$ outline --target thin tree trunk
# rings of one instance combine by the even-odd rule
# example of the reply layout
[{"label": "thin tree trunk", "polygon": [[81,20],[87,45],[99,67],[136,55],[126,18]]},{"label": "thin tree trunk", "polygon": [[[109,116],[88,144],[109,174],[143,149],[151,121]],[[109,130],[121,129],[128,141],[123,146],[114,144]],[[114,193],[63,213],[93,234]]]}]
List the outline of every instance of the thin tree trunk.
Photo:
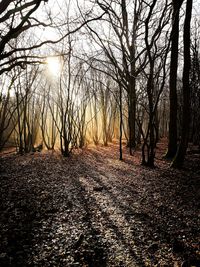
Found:
[{"label": "thin tree trunk", "polygon": [[122,88],[120,84],[120,105],[119,107],[120,111],[120,148],[119,146],[120,154],[120,160],[124,159],[123,158],[122,151],[122,135],[123,121],[122,106]]}]

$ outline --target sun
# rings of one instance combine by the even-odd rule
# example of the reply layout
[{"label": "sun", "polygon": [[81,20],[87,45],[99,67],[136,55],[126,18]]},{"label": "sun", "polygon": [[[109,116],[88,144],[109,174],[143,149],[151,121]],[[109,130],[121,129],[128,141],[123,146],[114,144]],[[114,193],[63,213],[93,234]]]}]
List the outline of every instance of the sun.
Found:
[{"label": "sun", "polygon": [[57,76],[61,73],[62,65],[62,63],[60,57],[56,56],[49,56],[46,61],[47,63],[47,67],[50,74]]}]

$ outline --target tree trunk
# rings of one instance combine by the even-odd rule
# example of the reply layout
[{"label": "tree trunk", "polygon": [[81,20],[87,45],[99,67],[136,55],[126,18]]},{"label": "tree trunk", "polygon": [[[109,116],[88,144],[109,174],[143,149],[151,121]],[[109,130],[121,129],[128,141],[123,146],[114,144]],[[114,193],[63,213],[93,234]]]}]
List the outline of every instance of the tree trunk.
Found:
[{"label": "tree trunk", "polygon": [[122,130],[123,126],[123,116],[122,101],[122,86],[120,85],[119,84],[120,98],[119,108],[120,112],[120,135],[119,140],[120,138],[119,142],[120,140],[119,149],[120,155],[119,159],[121,160],[123,159],[122,148],[122,132],[123,128]]},{"label": "tree trunk", "polygon": [[129,140],[128,144],[130,151],[130,155],[132,155],[132,151],[136,146],[135,130],[136,112],[136,101],[135,84],[135,77],[131,77],[129,87],[129,96],[128,94],[129,100],[129,110],[128,114],[129,132]]},{"label": "tree trunk", "polygon": [[179,1],[173,1],[173,14],[172,23],[171,44],[171,51],[170,72],[170,78],[169,82],[170,94],[170,112],[169,129],[168,146],[168,150],[166,154],[166,158],[173,158],[175,155],[177,151],[177,78],[178,56],[178,52],[179,30],[179,16],[180,8],[182,4],[183,0]]},{"label": "tree trunk", "polygon": [[190,25],[191,21],[192,5],[192,0],[187,0],[186,9],[186,13],[184,25],[184,58],[183,79],[183,92],[182,90],[183,97],[183,103],[182,122],[181,139],[179,147],[176,155],[174,160],[172,164],[172,166],[177,168],[182,167],[185,157],[188,144],[189,133],[190,119],[190,89],[189,78],[191,61],[190,56]]},{"label": "tree trunk", "polygon": [[154,67],[153,63],[150,62],[150,74],[148,80],[147,86],[147,90],[149,106],[149,151],[146,165],[150,167],[154,167],[155,149],[155,142],[154,127],[154,123],[155,117],[153,103],[153,93],[154,89],[153,78],[153,71]]}]

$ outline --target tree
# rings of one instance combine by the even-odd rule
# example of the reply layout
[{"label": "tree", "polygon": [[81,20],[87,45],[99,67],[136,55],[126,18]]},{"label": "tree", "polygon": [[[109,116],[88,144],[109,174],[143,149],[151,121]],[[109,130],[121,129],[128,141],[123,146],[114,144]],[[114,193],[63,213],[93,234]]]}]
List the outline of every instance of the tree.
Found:
[{"label": "tree", "polygon": [[40,111],[38,103],[37,104],[38,99],[37,95],[34,94],[36,90],[37,86],[37,82],[38,68],[27,68],[22,71],[19,67],[15,68],[17,79],[15,85],[14,85],[17,109],[14,115],[16,119],[16,124],[15,133],[18,152],[21,154],[31,152],[29,151],[34,151],[34,147],[38,132],[39,128],[39,117]]},{"label": "tree", "polygon": [[183,84],[183,89],[182,87],[183,102],[182,121],[181,138],[180,143],[175,157],[172,164],[172,167],[178,168],[183,166],[181,165],[183,165],[187,149],[189,136],[190,120],[190,81],[189,83],[190,77],[190,69],[191,65],[190,50],[190,27],[191,21],[192,7],[193,1],[191,0],[187,0],[186,6],[186,10],[184,26],[184,57],[183,78],[182,77]]},{"label": "tree", "polygon": [[[157,124],[157,108],[160,96],[164,88],[166,76],[166,62],[169,49],[169,43],[167,42],[168,32],[167,30],[165,34],[164,29],[168,24],[170,17],[170,12],[169,5],[168,1],[165,1],[165,5],[161,10],[161,6],[157,6],[157,0],[154,0],[148,7],[148,14],[145,21],[145,41],[147,57],[147,67],[144,71],[147,80],[146,83],[146,96],[147,100],[148,120],[146,132],[145,134],[141,127],[143,139],[142,152],[142,164],[150,167],[154,167],[155,147],[158,140],[156,133],[158,128]],[[159,20],[155,21],[154,16],[158,11],[155,9],[158,9],[161,14]],[[163,45],[161,45],[161,39],[165,40]]]},{"label": "tree", "polygon": [[200,150],[200,57],[199,53],[200,49],[199,34],[199,24],[196,20],[195,22],[194,29],[194,36],[193,40],[191,44],[191,53],[192,51],[191,58],[191,68],[190,75],[191,95],[191,125],[190,140],[194,145],[198,145]]},{"label": "tree", "polygon": [[[71,28],[66,30],[60,29],[60,34],[57,40],[33,40],[35,39],[28,40],[28,33],[35,30],[35,29],[47,27],[56,27],[49,13],[45,22],[36,16],[35,12],[40,7],[42,2],[47,2],[47,0],[30,0],[8,1],[2,0],[0,3],[0,28],[1,32],[0,41],[0,75],[7,73],[20,67],[22,70],[26,70],[28,64],[37,65],[46,63],[46,57],[49,50],[43,50],[43,52],[39,51],[38,49],[47,44],[55,45],[62,41],[71,34],[77,31],[86,24],[94,20],[97,20],[103,16],[86,20],[81,24],[78,19],[74,20],[72,24],[70,24]],[[4,95],[0,99],[0,105],[2,113],[1,121],[0,144],[1,149],[6,141],[12,133],[12,131],[15,127],[5,136],[5,132],[9,125],[11,126],[10,122],[15,120],[13,119],[14,112],[10,112],[10,117],[8,120],[8,115],[5,117],[6,111],[10,104],[10,95],[8,92],[6,102]],[[57,27],[64,26],[64,27],[69,24],[69,20],[56,25]],[[22,99],[17,95],[19,103],[21,104]],[[20,116],[20,111],[18,115]]]},{"label": "tree", "polygon": [[[101,19],[102,26],[97,26],[102,28],[103,35],[96,31],[95,27],[93,27],[87,24],[89,30],[89,34],[93,36],[93,39],[101,48],[107,59],[107,62],[101,59],[97,58],[95,60],[100,62],[101,66],[99,70],[111,76],[117,84],[120,78],[121,89],[125,90],[128,96],[128,137],[128,145],[130,149],[130,154],[132,154],[132,150],[136,147],[136,97],[136,80],[146,63],[146,57],[142,57],[145,51],[139,44],[141,40],[138,40],[138,36],[140,36],[142,31],[141,27],[142,23],[142,19],[141,15],[143,7],[143,1],[139,0],[134,1],[134,3],[129,6],[129,11],[127,8],[127,0],[123,0],[119,1],[98,1],[96,2],[99,8],[105,12],[105,16]],[[104,25],[108,27],[110,31],[104,31]],[[102,68],[103,64],[107,68]]]},{"label": "tree", "polygon": [[46,83],[42,87],[43,94],[40,101],[41,108],[40,121],[40,125],[42,137],[42,141],[47,149],[49,150],[53,150],[55,146],[57,134],[56,123],[55,123],[58,119],[58,107],[54,102],[54,101],[51,96],[50,93],[51,86]]},{"label": "tree", "polygon": [[0,3],[0,25],[1,29],[0,44],[0,74],[11,70],[17,66],[24,68],[24,64],[33,63],[37,63],[39,62],[37,57],[31,57],[22,52],[28,51],[32,50],[35,46],[25,48],[22,43],[19,42],[19,37],[29,29],[39,27],[40,25],[47,26],[47,24],[41,22],[31,17],[34,12],[38,9],[42,2],[47,2],[47,0],[37,0],[21,1],[2,0]]},{"label": "tree", "polygon": [[168,149],[165,157],[168,158],[173,158],[175,155],[177,151],[177,75],[178,61],[179,39],[179,19],[180,9],[183,2],[183,0],[178,0],[180,1],[173,0],[172,3],[173,9],[172,20],[171,41],[171,48],[170,69],[170,77],[169,81],[170,97],[170,111],[169,126]]},{"label": "tree", "polygon": [[[24,46],[24,39],[20,40],[20,37],[27,33],[30,29],[34,30],[40,27],[54,27],[52,18],[51,17],[46,21],[39,21],[36,17],[32,17],[36,10],[40,7],[42,2],[48,2],[48,0],[26,0],[28,1],[21,0],[17,1],[5,0],[0,1],[0,27],[1,31],[0,42],[0,75],[5,72],[12,70],[16,66],[23,68],[28,64],[40,64],[45,60],[46,55],[31,54],[30,52],[35,50],[47,44],[57,44],[63,40],[69,35],[76,32],[89,22],[100,19],[102,16],[102,14],[98,17],[85,20],[82,24],[78,22],[78,27],[77,24],[77,20],[74,24],[74,28],[69,31],[63,31],[63,28],[59,31],[61,35],[57,40],[46,40],[44,41],[40,40],[28,46]],[[65,27],[68,22],[55,25],[58,28],[63,26]]]},{"label": "tree", "polygon": [[[2,74],[9,72],[17,67],[25,68],[25,63],[39,63],[36,56],[34,60],[30,60],[31,57],[26,55],[25,51],[31,50],[34,46],[24,48],[24,41],[23,37],[20,41],[20,36],[22,36],[27,30],[32,28],[37,27],[42,24],[30,16],[38,9],[42,2],[47,2],[47,0],[38,0],[20,1],[2,0],[0,3],[0,28],[1,32],[0,39],[0,70],[1,80],[3,80]],[[4,92],[1,91],[0,104],[0,148],[1,150],[12,134],[15,127],[15,121],[13,117],[18,107],[17,106],[18,103],[13,100],[15,99],[10,97],[10,91],[13,89],[14,81],[18,78],[14,75],[9,86],[6,89],[4,84]],[[7,75],[7,82],[9,79],[8,75]]]},{"label": "tree", "polygon": [[11,91],[15,81],[16,81],[17,77],[15,74],[11,73],[10,76],[2,75],[5,77],[1,77],[2,85],[1,84],[0,99],[0,151],[2,150],[9,139],[13,132],[15,127],[15,123],[12,119],[15,112],[17,108],[17,105],[15,100],[11,95]]}]

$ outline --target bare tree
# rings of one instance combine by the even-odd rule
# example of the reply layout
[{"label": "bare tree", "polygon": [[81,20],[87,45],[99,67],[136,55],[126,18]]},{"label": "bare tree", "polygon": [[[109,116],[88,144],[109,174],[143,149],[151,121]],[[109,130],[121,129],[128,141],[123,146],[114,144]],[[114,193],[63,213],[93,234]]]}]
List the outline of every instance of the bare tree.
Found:
[{"label": "bare tree", "polygon": [[[124,0],[118,2],[114,1],[98,1],[96,2],[99,8],[105,12],[105,17],[100,21],[110,29],[107,32],[103,30],[103,35],[96,31],[95,28],[87,24],[87,26],[95,41],[101,48],[107,59],[105,61],[99,58],[97,56],[93,62],[99,61],[101,65],[106,67],[100,67],[98,70],[103,72],[112,77],[112,79],[118,83],[119,77],[120,77],[122,88],[128,93],[128,114],[129,136],[128,145],[130,148],[130,154],[132,154],[132,150],[136,145],[135,131],[136,111],[136,80],[139,74],[142,70],[146,61],[146,57],[141,57],[144,53],[145,49],[139,46],[139,37],[142,33],[141,25],[142,25],[142,15],[143,2],[139,0],[135,1],[133,5],[131,5],[131,12],[127,10],[127,2]],[[94,63],[93,67],[97,69]],[[113,38],[110,38],[112,34]]]},{"label": "bare tree", "polygon": [[192,7],[193,1],[191,0],[187,0],[186,6],[186,10],[184,26],[184,57],[183,78],[183,86],[182,90],[183,98],[183,106],[182,119],[181,140],[179,145],[178,150],[172,164],[172,166],[178,168],[182,166],[184,161],[187,149],[189,137],[190,117],[190,88],[189,77],[191,64],[190,51],[190,27],[191,21]]},{"label": "bare tree", "polygon": [[23,43],[17,42],[17,46],[15,40],[19,38],[23,33],[32,28],[39,27],[41,24],[46,27],[46,24],[39,21],[30,16],[38,9],[42,2],[47,2],[47,0],[30,0],[25,2],[21,0],[19,1],[8,1],[2,0],[0,3],[0,11],[1,17],[0,15],[1,31],[2,31],[0,39],[0,74],[9,71],[15,67],[19,66],[23,68],[25,63],[37,63],[38,61],[37,56],[35,59],[30,57],[25,54],[21,54],[22,51],[29,51],[35,47],[33,46],[24,48]]},{"label": "bare tree", "polygon": [[190,134],[190,140],[194,145],[198,145],[200,149],[200,58],[199,51],[200,47],[199,38],[199,22],[195,20],[194,31],[194,35],[193,40],[191,46],[191,52],[192,50],[191,57],[191,70],[190,75],[191,95],[191,122],[190,129],[191,127]]},{"label": "bare tree", "polygon": [[17,77],[14,73],[10,73],[10,77],[7,76],[1,79],[2,83],[1,85],[0,100],[0,152],[4,147],[5,145],[8,141],[13,132],[15,127],[15,123],[12,119],[15,112],[17,108],[16,102],[12,95],[13,86],[15,81]]},{"label": "bare tree", "polygon": [[165,157],[168,158],[172,158],[175,156],[177,149],[177,106],[178,108],[177,99],[177,75],[178,61],[179,39],[179,31],[180,9],[182,5],[183,1],[183,0],[176,1],[174,0],[172,1],[173,11],[172,20],[171,41],[171,48],[170,69],[170,77],[169,81],[170,95],[170,108],[169,129],[169,136],[168,149]]},{"label": "bare tree", "polygon": [[39,112],[38,108],[37,99],[34,95],[35,88],[35,82],[37,77],[38,71],[37,69],[27,69],[24,71],[20,72],[20,70],[15,70],[18,77],[15,86],[15,94],[16,98],[17,110],[16,115],[17,127],[15,132],[17,141],[18,151],[20,154],[27,153],[34,150],[34,146],[39,128]]},{"label": "bare tree", "polygon": [[[169,45],[167,41],[168,37],[168,32],[164,33],[164,36],[162,36],[163,31],[168,24],[170,17],[170,6],[167,0],[165,3],[165,5],[162,9],[159,20],[155,21],[153,17],[158,11],[156,9],[157,0],[155,0],[148,6],[149,10],[145,22],[145,42],[147,54],[148,62],[147,69],[147,73],[145,73],[147,80],[146,88],[148,104],[148,123],[146,131],[146,134],[143,133],[142,157],[142,164],[152,167],[154,166],[155,149],[157,140],[155,133],[157,128],[156,123],[157,108],[160,96],[163,90],[165,82],[166,76],[166,61],[169,49]],[[163,37],[165,41],[162,47],[159,40]],[[155,82],[157,76],[161,76],[161,78],[157,84]],[[151,28],[154,28],[150,35],[149,33]],[[162,7],[158,5],[157,8],[159,9]],[[150,24],[153,23],[153,26]]]}]

